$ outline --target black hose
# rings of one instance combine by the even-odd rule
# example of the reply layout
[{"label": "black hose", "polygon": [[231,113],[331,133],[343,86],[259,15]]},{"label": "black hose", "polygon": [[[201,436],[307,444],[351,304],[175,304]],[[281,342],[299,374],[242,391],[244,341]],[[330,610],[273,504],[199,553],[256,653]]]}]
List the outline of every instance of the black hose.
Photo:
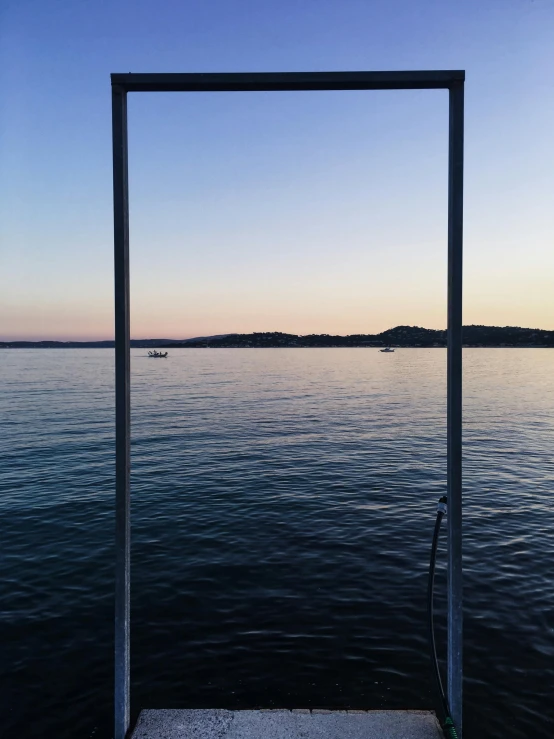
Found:
[{"label": "black hose", "polygon": [[431,653],[432,666],[436,684],[440,697],[445,717],[443,728],[445,735],[451,739],[457,739],[457,733],[451,717],[447,698],[444,689],[440,673],[435,640],[433,607],[434,601],[434,585],[436,561],[439,535],[442,520],[447,511],[447,496],[442,496],[439,501],[431,551],[427,596],[428,606],[428,628]]}]

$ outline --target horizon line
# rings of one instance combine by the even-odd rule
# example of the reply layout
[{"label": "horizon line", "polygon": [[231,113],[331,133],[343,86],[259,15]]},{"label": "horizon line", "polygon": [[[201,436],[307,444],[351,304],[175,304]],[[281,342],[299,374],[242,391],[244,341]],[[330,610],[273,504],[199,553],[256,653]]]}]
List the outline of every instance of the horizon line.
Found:
[{"label": "horizon line", "polygon": [[[399,324],[392,327],[376,333],[352,333],[340,334],[318,333],[295,334],[290,332],[276,330],[270,331],[262,331],[240,332],[235,331],[206,335],[199,335],[186,338],[170,338],[159,336],[147,338],[130,338],[130,341],[149,342],[159,342],[163,341],[174,342],[186,342],[235,336],[246,336],[258,334],[279,334],[301,338],[307,337],[324,336],[346,338],[356,336],[372,336],[377,337],[400,328],[420,329],[431,332],[446,332],[448,328],[436,329],[431,329],[416,325],[404,324]],[[40,339],[22,338],[0,339],[0,344],[29,343],[96,343],[115,342],[115,337],[99,339],[87,339],[83,338],[73,339],[56,339],[44,338]],[[552,332],[554,329],[544,329],[533,327],[526,327],[511,325],[463,324],[463,328],[470,327],[477,327],[491,329],[516,329],[529,331]]]}]

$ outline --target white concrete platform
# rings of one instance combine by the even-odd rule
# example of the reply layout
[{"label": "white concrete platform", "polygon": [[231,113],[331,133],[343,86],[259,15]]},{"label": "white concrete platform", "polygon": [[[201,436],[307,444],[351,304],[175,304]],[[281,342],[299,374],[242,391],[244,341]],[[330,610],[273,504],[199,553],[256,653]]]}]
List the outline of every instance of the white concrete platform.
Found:
[{"label": "white concrete platform", "polygon": [[434,713],[421,711],[332,711],[303,709],[293,710],[248,710],[234,711],[219,709],[172,709],[166,710],[143,710],[140,715],[131,739],[442,739],[443,735]]}]

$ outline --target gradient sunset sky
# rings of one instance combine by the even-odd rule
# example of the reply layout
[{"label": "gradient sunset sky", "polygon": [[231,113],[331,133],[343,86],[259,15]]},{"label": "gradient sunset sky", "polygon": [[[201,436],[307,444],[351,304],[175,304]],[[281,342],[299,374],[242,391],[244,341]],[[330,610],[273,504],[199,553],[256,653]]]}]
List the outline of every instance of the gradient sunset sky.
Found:
[{"label": "gradient sunset sky", "polygon": [[[3,0],[0,15],[0,339],[104,339],[113,337],[113,267],[110,72],[319,71],[323,70],[466,69],[466,118],[464,323],[554,328],[554,43],[554,0],[214,0],[126,0]],[[129,98],[132,336],[181,338],[219,333],[281,330],[296,333],[372,333],[400,324],[446,327],[447,92],[443,91],[396,92],[139,94]]]}]

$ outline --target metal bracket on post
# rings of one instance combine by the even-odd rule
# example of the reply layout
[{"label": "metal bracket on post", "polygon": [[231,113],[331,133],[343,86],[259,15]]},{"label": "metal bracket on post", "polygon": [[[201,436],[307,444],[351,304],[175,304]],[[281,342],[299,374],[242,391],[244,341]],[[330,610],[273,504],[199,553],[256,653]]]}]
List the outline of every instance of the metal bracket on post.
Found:
[{"label": "metal bracket on post", "polygon": [[448,333],[447,356],[447,442],[448,546],[448,617],[447,692],[450,711],[459,736],[462,737],[463,621],[462,545],[462,295],[463,245],[463,160],[464,138],[464,80],[455,80],[449,88],[449,169],[448,182]]},{"label": "metal bracket on post", "polygon": [[130,326],[129,303],[129,213],[128,180],[127,109],[127,94],[124,88],[114,85],[112,89],[113,182],[114,228],[115,325],[115,394],[116,416],[116,512],[115,631],[115,739],[125,739],[129,727],[130,715],[130,532]]}]

